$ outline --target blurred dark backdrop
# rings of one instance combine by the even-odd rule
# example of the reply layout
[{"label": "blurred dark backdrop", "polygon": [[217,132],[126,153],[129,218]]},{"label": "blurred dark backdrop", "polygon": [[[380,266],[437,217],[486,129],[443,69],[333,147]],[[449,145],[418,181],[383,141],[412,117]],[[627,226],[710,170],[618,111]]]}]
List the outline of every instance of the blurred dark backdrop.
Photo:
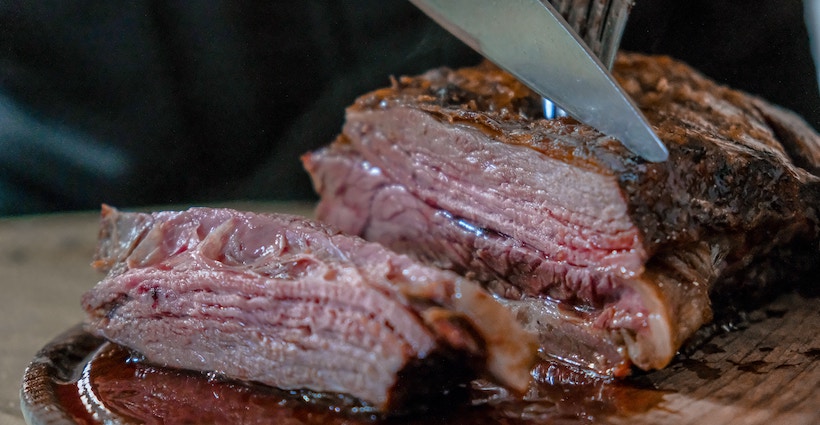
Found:
[{"label": "blurred dark backdrop", "polygon": [[[404,1],[359,0],[339,1],[206,1],[160,0],[117,2],[101,0],[41,1],[9,0],[0,3],[0,215],[97,208],[102,201],[121,207],[168,203],[198,203],[243,199],[313,199],[313,191],[297,157],[331,141],[342,125],[344,107],[360,94],[387,84],[390,75],[415,74],[440,65],[456,66],[476,63],[480,58]],[[631,16],[622,48],[646,52],[670,54],[729,84],[757,94],[801,113],[816,128],[820,127],[820,97],[800,0],[639,0]]]}]

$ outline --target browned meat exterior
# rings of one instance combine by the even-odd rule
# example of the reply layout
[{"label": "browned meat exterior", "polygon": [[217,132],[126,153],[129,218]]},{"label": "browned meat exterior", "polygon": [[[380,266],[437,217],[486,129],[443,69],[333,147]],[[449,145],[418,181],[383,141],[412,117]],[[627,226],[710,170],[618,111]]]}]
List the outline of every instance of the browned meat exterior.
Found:
[{"label": "browned meat exterior", "polygon": [[642,109],[670,151],[669,161],[649,164],[626,151],[618,142],[570,119],[543,120],[537,96],[509,75],[488,64],[459,70],[438,69],[417,77],[402,77],[387,88],[364,95],[349,108],[343,132],[333,145],[302,158],[322,199],[316,211],[319,219],[434,264],[472,276],[503,297],[527,327],[541,335],[542,353],[607,375],[624,375],[632,363],[643,369],[663,368],[689,336],[712,317],[710,294],[734,299],[757,293],[769,283],[788,284],[801,266],[817,264],[819,187],[820,139],[800,118],[753,97],[716,84],[671,58],[624,54],[617,60],[613,73]]},{"label": "browned meat exterior", "polygon": [[502,306],[477,284],[451,272],[432,268],[357,237],[342,234],[327,226],[294,216],[245,213],[232,210],[199,208],[181,212],[125,213],[105,206],[95,267],[109,274],[83,297],[87,329],[142,354],[150,362],[166,366],[212,372],[232,378],[258,382],[285,389],[302,389],[351,395],[382,411],[406,410],[418,403],[427,403],[475,377],[485,375],[518,391],[526,390],[536,342]]}]

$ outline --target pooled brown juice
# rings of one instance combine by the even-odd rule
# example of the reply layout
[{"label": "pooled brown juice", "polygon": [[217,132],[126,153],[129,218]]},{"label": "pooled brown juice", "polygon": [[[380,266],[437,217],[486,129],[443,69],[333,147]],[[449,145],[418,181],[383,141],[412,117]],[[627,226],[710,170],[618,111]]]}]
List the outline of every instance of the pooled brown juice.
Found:
[{"label": "pooled brown juice", "polygon": [[524,397],[512,396],[502,388],[479,381],[473,383],[468,401],[452,404],[448,408],[394,417],[383,417],[343,396],[279,390],[265,386],[225,380],[211,375],[153,366],[132,355],[129,351],[113,344],[105,343],[88,360],[79,365],[76,378],[59,386],[57,393],[60,403],[77,422],[91,424],[111,422],[128,423],[253,423],[322,424],[495,424],[588,423],[607,417],[626,417],[647,411],[660,404],[666,392],[649,388],[642,388],[636,383],[608,382],[598,381],[555,364],[542,362],[533,370],[534,384]]}]

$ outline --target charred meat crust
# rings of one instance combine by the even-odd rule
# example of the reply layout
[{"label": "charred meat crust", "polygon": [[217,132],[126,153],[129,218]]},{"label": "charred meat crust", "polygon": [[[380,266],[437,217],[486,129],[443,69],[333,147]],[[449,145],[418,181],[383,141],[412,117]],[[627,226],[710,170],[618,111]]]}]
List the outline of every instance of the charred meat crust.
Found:
[{"label": "charred meat crust", "polygon": [[[391,86],[362,96],[349,108],[343,132],[332,146],[302,158],[321,197],[316,216],[344,229],[482,280],[505,297],[545,297],[588,307],[634,322],[626,334],[602,332],[601,339],[630,347],[627,358],[642,368],[663,367],[686,338],[711,317],[710,294],[745,293],[776,284],[773,273],[761,273],[759,266],[796,250],[816,255],[818,236],[818,163],[820,139],[799,117],[751,96],[716,84],[685,65],[666,57],[621,54],[613,73],[643,111],[671,152],[669,161],[649,164],[625,150],[618,142],[570,119],[541,120],[538,97],[509,75],[488,64],[457,70],[437,69],[420,76],[394,79]],[[471,235],[448,238],[459,227],[481,233],[482,244],[493,238],[534,251],[556,267],[572,264],[584,268],[596,283],[594,295],[558,293],[562,283],[540,289],[533,286],[543,274],[528,269],[525,262],[499,268],[489,264]],[[624,302],[607,313],[606,304],[632,292],[637,292],[643,307],[623,316]],[[643,333],[645,342],[629,343]]]},{"label": "charred meat crust", "polygon": [[820,138],[799,117],[756,98],[714,83],[687,66],[668,57],[648,57],[637,54],[621,54],[615,64],[614,75],[641,108],[673,155],[670,160],[662,163],[647,163],[624,149],[619,143],[572,119],[542,120],[537,96],[512,77],[487,62],[477,67],[455,70],[437,69],[418,77],[403,77],[394,81],[391,88],[374,91],[359,98],[350,108],[353,113],[390,108],[405,107],[421,110],[451,124],[474,127],[507,144],[526,146],[551,158],[602,174],[615,176],[629,202],[630,215],[643,234],[644,244],[651,255],[659,244],[667,246],[670,241],[685,243],[701,240],[711,230],[743,232],[776,222],[791,223],[793,219],[782,211],[806,212],[807,218],[814,219],[805,207],[818,200],[799,196],[804,184],[818,185],[819,176],[810,172],[820,166]]}]

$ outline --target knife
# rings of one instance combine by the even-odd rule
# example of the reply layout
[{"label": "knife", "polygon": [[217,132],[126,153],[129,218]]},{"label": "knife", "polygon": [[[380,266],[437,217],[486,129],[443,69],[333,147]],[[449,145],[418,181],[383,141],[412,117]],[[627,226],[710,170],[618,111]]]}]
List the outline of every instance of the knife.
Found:
[{"label": "knife", "polygon": [[668,151],[639,110],[601,62],[546,0],[409,0],[416,6],[447,30],[500,67],[513,75],[536,93],[551,100],[576,119],[619,141],[633,153],[649,161],[658,162],[667,160]]}]

